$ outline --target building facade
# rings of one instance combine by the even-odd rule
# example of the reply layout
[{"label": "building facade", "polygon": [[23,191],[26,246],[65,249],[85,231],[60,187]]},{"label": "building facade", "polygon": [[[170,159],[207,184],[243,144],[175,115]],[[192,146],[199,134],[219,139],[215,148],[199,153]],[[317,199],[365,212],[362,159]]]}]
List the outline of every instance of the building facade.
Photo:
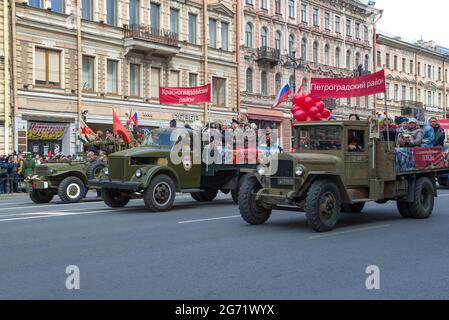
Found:
[{"label": "building facade", "polygon": [[[345,0],[339,1],[319,0],[241,0],[242,18],[240,44],[241,111],[247,113],[249,119],[258,120],[261,126],[270,125],[278,128],[281,133],[283,146],[287,149],[291,147],[291,117],[288,104],[278,110],[272,111],[270,108],[281,86],[288,82],[296,90],[303,83],[302,91],[309,91],[310,79],[314,77],[354,77],[354,72],[361,64],[366,73],[371,71],[373,66],[373,25],[378,13],[376,9],[360,1]],[[372,112],[374,105],[374,97],[342,99],[326,101],[327,105],[338,118],[345,118],[353,112],[367,117]]]},{"label": "building facade", "polygon": [[[125,123],[129,112],[138,112],[140,127],[148,128],[167,126],[171,119],[177,119],[179,125],[189,122],[215,120],[231,119],[237,115],[237,91],[236,2],[229,0],[212,1],[196,0],[60,0],[54,1],[32,0],[25,1],[17,0],[13,9],[15,18],[13,22],[14,84],[14,102],[13,106],[15,131],[14,145],[17,150],[46,154],[50,149],[55,152],[73,153],[81,149],[77,139],[79,124],[82,119],[94,130],[105,130],[112,127],[112,107]],[[210,82],[212,86],[212,103],[203,105],[159,105],[159,86],[185,87],[202,85]]]},{"label": "building facade", "polygon": [[0,0],[0,155],[10,153],[12,150],[11,142],[12,138],[11,130],[10,109],[10,94],[9,57],[9,20],[8,1],[4,0]]},{"label": "building facade", "polygon": [[378,95],[377,102],[379,111],[383,112],[387,111],[391,114],[397,116],[409,116],[410,108],[414,106],[427,118],[432,116],[443,118],[447,117],[448,89],[448,73],[449,49],[437,46],[434,42],[416,41],[418,42],[405,41],[399,37],[382,34],[378,34],[377,47],[377,67],[386,71],[386,95]]}]

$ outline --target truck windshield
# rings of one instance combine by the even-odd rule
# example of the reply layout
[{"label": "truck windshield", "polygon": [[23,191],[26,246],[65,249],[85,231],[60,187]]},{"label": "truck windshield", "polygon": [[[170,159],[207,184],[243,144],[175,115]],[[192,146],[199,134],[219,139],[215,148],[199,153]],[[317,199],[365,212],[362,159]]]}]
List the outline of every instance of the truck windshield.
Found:
[{"label": "truck windshield", "polygon": [[155,130],[154,130],[152,131],[151,131],[145,135],[142,143],[141,146],[160,146],[171,147],[174,143],[170,140],[171,132],[163,132]]},{"label": "truck windshield", "polygon": [[315,127],[300,127],[298,131],[298,148],[305,150],[341,150],[342,145],[341,140],[342,132],[342,128],[339,126],[317,126]]}]

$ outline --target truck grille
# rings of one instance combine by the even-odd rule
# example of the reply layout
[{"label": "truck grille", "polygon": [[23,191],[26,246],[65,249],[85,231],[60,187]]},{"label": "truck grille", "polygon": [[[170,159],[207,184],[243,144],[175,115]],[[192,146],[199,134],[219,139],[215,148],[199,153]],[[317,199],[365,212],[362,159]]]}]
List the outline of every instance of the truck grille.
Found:
[{"label": "truck grille", "polygon": [[46,166],[38,166],[40,165],[36,166],[35,170],[35,174],[41,176],[49,175],[48,174],[48,167]]},{"label": "truck grille", "polygon": [[128,164],[126,163],[127,159],[125,158],[119,158],[109,157],[108,162],[108,166],[109,176],[110,180],[123,180],[127,178],[126,174],[127,172],[127,166]]},{"label": "truck grille", "polygon": [[289,160],[279,160],[278,163],[278,168],[277,172],[271,177],[293,177],[293,161]]}]

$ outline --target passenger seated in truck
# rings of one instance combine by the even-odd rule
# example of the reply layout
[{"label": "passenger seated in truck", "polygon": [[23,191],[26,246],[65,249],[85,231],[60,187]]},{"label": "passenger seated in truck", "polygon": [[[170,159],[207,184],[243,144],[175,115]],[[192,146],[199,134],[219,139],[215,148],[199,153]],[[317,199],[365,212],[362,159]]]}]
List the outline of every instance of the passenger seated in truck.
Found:
[{"label": "passenger seated in truck", "polygon": [[408,122],[408,130],[401,133],[398,139],[398,146],[401,147],[420,147],[422,143],[423,137],[423,131],[418,126],[418,121],[414,118],[410,118]]}]

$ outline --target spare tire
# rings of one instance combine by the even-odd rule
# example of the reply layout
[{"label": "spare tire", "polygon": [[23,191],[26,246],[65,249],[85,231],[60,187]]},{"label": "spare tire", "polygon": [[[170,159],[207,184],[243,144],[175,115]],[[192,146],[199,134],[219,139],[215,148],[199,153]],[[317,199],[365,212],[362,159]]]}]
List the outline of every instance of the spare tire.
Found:
[{"label": "spare tire", "polygon": [[91,162],[88,167],[86,171],[86,174],[89,180],[92,179],[96,179],[101,171],[103,169],[107,167],[107,163],[104,162],[99,160],[94,160],[96,161]]}]

